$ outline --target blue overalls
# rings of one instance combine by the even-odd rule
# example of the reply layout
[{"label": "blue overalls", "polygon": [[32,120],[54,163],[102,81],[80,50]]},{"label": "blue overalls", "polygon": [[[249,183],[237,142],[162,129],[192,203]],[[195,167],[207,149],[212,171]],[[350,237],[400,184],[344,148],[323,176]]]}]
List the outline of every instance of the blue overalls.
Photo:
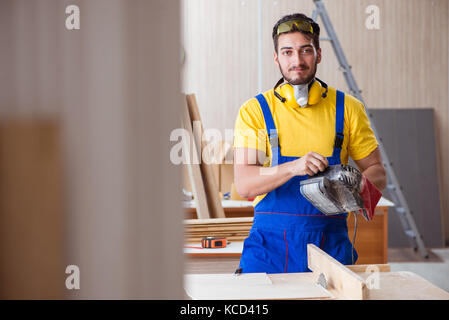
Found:
[{"label": "blue overalls", "polygon": [[[300,192],[300,181],[307,179],[307,175],[294,177],[284,184],[268,193],[255,207],[253,225],[248,236],[245,240],[240,263],[241,273],[248,273],[262,272],[267,273],[302,272],[308,272],[307,259],[307,244],[312,243],[342,263],[347,264],[352,264],[352,245],[348,238],[346,221],[347,213],[330,216],[324,215],[302,196]],[[295,160],[300,157],[289,157],[281,155],[276,128],[267,102],[263,94],[258,94],[257,99],[263,112],[272,152],[272,166]],[[340,164],[340,156],[343,139],[344,115],[344,93],[337,91],[336,108],[336,136],[332,156],[327,158],[329,165]],[[354,249],[354,263],[357,259],[357,254]]]}]

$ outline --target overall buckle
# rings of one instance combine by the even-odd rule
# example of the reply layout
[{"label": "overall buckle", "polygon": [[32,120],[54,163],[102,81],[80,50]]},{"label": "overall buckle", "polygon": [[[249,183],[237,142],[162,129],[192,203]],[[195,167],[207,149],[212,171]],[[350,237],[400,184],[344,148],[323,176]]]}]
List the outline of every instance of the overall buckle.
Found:
[{"label": "overall buckle", "polygon": [[343,143],[344,137],[344,135],[340,133],[337,133],[335,137],[335,140],[334,147],[337,148],[341,149]]}]

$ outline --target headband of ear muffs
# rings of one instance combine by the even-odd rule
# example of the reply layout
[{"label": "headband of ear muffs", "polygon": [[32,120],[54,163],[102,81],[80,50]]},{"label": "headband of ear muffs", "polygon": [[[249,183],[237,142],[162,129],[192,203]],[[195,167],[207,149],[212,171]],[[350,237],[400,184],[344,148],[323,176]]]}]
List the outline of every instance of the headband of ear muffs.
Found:
[{"label": "headband of ear muffs", "polygon": [[[323,98],[327,97],[328,88],[327,84],[316,77],[308,86],[293,86],[288,83],[281,84],[284,79],[279,80],[274,89],[274,93],[279,100],[288,106],[294,108],[299,107],[305,107],[317,104]],[[300,90],[303,90],[302,95]],[[303,91],[307,88],[306,92]],[[299,94],[300,98],[297,98]],[[303,98],[308,97],[305,99]]]}]

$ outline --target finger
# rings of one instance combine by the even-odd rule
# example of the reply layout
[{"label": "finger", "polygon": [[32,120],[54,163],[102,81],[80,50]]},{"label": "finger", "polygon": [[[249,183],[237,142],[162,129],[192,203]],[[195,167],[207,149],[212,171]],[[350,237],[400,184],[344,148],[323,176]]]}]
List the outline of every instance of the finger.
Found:
[{"label": "finger", "polygon": [[311,176],[313,176],[315,174],[312,170],[307,167],[305,170],[305,174]]},{"label": "finger", "polygon": [[309,163],[313,164],[314,166],[318,168],[319,171],[324,171],[327,166],[325,162],[321,159],[313,157],[311,157],[308,162]]},{"label": "finger", "polygon": [[309,155],[314,158],[318,160],[323,163],[326,168],[329,165],[328,162],[327,158],[318,153],[314,152],[310,152]]},{"label": "finger", "polygon": [[[324,167],[325,168],[329,166],[329,162],[327,160],[325,156],[324,158],[321,154],[312,151],[307,154],[309,160],[310,159],[315,159],[322,163],[323,163]],[[316,163],[315,161],[314,163]]]},{"label": "finger", "polygon": [[312,163],[308,163],[307,165],[307,169],[306,171],[311,172],[307,174],[312,175],[313,175],[319,172],[320,170],[317,166]]}]

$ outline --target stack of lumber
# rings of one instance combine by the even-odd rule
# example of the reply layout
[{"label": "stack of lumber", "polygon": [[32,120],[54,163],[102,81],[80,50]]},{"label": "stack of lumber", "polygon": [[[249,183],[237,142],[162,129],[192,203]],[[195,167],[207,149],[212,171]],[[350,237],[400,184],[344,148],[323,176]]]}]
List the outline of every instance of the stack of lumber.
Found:
[{"label": "stack of lumber", "polygon": [[204,161],[202,161],[204,157],[206,147],[206,143],[203,139],[204,131],[197,102],[194,94],[185,95],[185,101],[182,120],[184,128],[188,135],[187,139],[183,139],[186,162],[194,200],[197,212],[197,216],[202,219],[217,218],[225,218],[224,211],[221,202],[218,185],[214,178],[212,166]]},{"label": "stack of lumber", "polygon": [[213,236],[222,237],[226,237],[230,241],[242,241],[247,238],[253,222],[253,217],[243,217],[241,218],[226,218],[204,219],[192,219],[184,220],[185,230],[185,242],[190,243],[199,243],[203,237]]}]

